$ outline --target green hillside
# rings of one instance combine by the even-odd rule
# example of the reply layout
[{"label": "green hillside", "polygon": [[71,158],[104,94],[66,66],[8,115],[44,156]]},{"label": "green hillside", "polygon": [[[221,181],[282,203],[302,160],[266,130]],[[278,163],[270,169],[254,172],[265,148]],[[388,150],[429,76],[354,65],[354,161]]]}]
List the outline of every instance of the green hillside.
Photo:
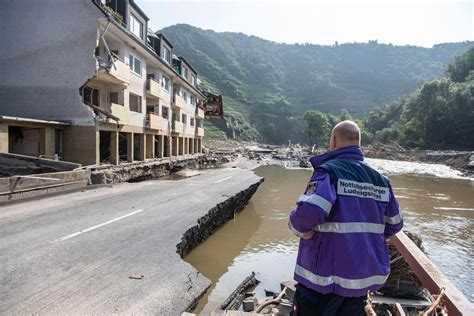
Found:
[{"label": "green hillside", "polygon": [[353,117],[366,117],[371,109],[382,104],[391,102],[412,91],[425,81],[440,77],[445,70],[445,65],[474,45],[473,42],[442,44],[429,48],[380,44],[375,41],[367,43],[354,43],[326,46],[307,44],[281,44],[238,33],[219,33],[181,24],[161,30],[174,44],[174,54],[185,56],[198,72],[206,87],[213,91],[224,95],[226,122],[207,122],[206,126],[213,137],[235,137],[243,139],[256,139],[272,143],[285,143],[290,139],[301,142],[305,138],[300,116],[308,109],[316,109],[338,115],[342,108],[347,108]]},{"label": "green hillside", "polygon": [[385,105],[376,109],[370,113],[366,122],[367,132],[373,133],[375,141],[386,143],[390,141],[394,141],[406,147],[430,149],[441,149],[474,150],[474,46],[464,54],[455,58],[453,62],[449,64],[443,78],[426,82],[410,94],[402,97],[400,101]]}]

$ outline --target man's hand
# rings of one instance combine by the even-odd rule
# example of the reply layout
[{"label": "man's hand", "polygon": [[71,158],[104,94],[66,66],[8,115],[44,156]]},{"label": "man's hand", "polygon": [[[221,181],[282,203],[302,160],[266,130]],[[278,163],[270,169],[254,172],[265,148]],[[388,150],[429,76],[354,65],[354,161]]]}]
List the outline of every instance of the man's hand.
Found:
[{"label": "man's hand", "polygon": [[300,236],[300,238],[307,240],[312,238],[313,237],[315,233],[314,231],[310,231],[310,232],[305,233]]}]

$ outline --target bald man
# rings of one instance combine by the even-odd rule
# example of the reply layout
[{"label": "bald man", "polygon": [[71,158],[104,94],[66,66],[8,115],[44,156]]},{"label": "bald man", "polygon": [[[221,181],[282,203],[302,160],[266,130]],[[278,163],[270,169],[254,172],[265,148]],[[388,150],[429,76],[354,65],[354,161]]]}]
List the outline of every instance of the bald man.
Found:
[{"label": "bald man", "polygon": [[344,121],[337,124],[332,130],[330,144],[330,152],[310,158],[314,170],[313,174],[304,193],[298,199],[296,208],[290,214],[289,227],[300,239],[294,278],[298,283],[294,299],[293,315],[365,315],[363,301],[368,291],[372,292],[378,290],[385,282],[390,272],[390,264],[386,239],[401,230],[403,223],[402,215],[388,179],[366,164],[360,147],[361,135],[359,127],[353,121]]}]

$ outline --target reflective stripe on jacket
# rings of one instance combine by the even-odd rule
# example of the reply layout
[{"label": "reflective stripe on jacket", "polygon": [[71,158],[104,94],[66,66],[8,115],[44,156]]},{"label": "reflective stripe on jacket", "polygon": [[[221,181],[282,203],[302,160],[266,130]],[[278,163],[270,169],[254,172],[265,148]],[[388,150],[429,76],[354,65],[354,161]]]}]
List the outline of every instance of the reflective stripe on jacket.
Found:
[{"label": "reflective stripe on jacket", "polygon": [[388,179],[383,176],[363,162],[363,155],[359,147],[348,147],[311,158],[314,171],[313,175],[304,194],[299,197],[296,208],[290,213],[289,228],[299,236],[312,230],[317,233],[309,240],[300,239],[295,275],[295,280],[323,294],[334,293],[348,297],[361,296],[366,295],[368,290],[375,291],[384,284],[390,271],[390,265],[386,238],[400,231],[403,225],[402,215]]}]

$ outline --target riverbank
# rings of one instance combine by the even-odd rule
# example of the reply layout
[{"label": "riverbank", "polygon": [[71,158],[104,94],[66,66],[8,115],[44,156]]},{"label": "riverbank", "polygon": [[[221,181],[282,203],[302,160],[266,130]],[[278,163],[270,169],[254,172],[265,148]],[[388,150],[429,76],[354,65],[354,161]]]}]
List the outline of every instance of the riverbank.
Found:
[{"label": "riverbank", "polygon": [[[235,141],[236,140],[217,141],[205,141],[206,154],[203,159],[227,167],[235,167],[248,169],[252,170],[260,166],[269,165],[276,165],[307,168],[310,168],[309,159],[313,155],[322,153],[327,149],[323,148],[315,148],[314,153],[309,146],[291,145],[290,146],[261,144],[253,142]],[[474,152],[470,151],[440,151],[418,150],[407,150],[400,147],[379,144],[363,147],[366,158],[372,158],[410,162],[416,162],[432,164],[445,165],[459,171],[461,176],[470,177],[474,177]]]}]

